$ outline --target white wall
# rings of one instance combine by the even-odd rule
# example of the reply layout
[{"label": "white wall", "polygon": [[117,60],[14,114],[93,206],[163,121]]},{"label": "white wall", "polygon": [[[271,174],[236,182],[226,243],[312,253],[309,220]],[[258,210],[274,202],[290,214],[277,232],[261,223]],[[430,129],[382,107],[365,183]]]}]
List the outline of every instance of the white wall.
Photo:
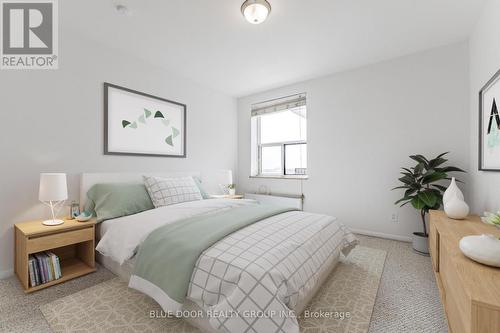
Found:
[{"label": "white wall", "polygon": [[[60,48],[60,69],[52,71],[0,71],[1,126],[0,131],[0,277],[13,268],[13,224],[23,220],[45,217],[38,202],[38,178],[40,172],[65,172],[69,174],[69,189],[71,198],[78,199],[78,173],[88,172],[143,171],[204,171],[218,169],[236,169],[236,99],[174,76],[163,70],[81,38],[67,29],[61,29]],[[187,104],[187,158],[131,157],[103,156],[103,81],[109,82]]]},{"label": "white wall", "polygon": [[[393,235],[397,238],[406,239],[414,231],[420,231],[421,227],[416,211],[409,207],[398,209],[393,204],[401,193],[389,191],[398,184],[399,167],[412,165],[407,155],[417,153],[432,156],[445,151],[451,151],[451,163],[469,170],[468,59],[468,43],[460,43],[354,70],[285,87],[238,99],[238,143],[239,191],[257,191],[262,184],[274,193],[300,194],[301,182],[294,180],[276,180],[250,179],[250,104],[305,91],[308,99],[308,167],[309,179],[302,182],[305,196],[305,210],[333,215],[352,228],[376,233]],[[389,221],[393,211],[399,212],[399,224]]]},{"label": "white wall", "polygon": [[484,85],[500,68],[500,2],[497,0],[489,0],[486,5],[474,31],[470,39],[470,111],[471,137],[470,141],[471,159],[470,163],[471,167],[472,185],[471,192],[473,198],[472,207],[475,213],[482,214],[485,210],[494,211],[500,209],[500,172],[488,172],[478,171],[478,97],[479,91]]}]

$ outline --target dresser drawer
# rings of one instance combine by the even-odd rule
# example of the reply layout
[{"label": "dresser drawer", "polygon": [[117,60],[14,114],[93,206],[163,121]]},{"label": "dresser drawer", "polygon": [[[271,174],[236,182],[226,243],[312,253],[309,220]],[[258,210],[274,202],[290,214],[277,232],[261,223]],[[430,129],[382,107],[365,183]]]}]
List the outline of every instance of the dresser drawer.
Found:
[{"label": "dresser drawer", "polygon": [[453,333],[460,332],[470,332],[471,322],[471,301],[465,291],[464,287],[461,282],[453,260],[448,252],[448,248],[445,244],[441,243],[439,260],[440,274],[444,288],[447,291],[445,300],[446,304],[448,319],[451,324]]},{"label": "dresser drawer", "polygon": [[469,333],[471,325],[470,324],[466,324],[465,319],[461,316],[460,305],[455,299],[453,294],[446,296],[446,313],[451,330],[452,333]]},{"label": "dresser drawer", "polygon": [[33,238],[28,239],[26,245],[27,253],[34,253],[47,250],[83,242],[88,241],[92,241],[94,238],[94,228],[85,228],[83,229],[77,230],[54,234],[41,237]]},{"label": "dresser drawer", "polygon": [[433,222],[431,221],[430,225],[429,240],[429,250],[431,257],[432,265],[435,272],[439,272],[439,233]]},{"label": "dresser drawer", "polygon": [[474,332],[481,333],[500,332],[500,309],[494,309],[484,306],[477,304],[473,304],[473,324]]}]

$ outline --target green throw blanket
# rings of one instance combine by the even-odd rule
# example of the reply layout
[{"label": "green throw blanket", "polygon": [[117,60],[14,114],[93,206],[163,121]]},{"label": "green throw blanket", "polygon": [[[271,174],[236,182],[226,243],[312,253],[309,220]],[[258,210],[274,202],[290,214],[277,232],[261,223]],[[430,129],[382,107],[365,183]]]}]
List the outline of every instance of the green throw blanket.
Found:
[{"label": "green throw blanket", "polygon": [[133,275],[130,282],[130,287],[143,291],[155,292],[159,287],[172,301],[159,301],[163,296],[154,297],[165,309],[166,304],[180,306],[185,300],[188,291],[190,279],[196,263],[202,252],[226,236],[240,229],[266,218],[297,209],[262,205],[252,205],[232,209],[208,216],[198,216],[178,221],[158,228],[149,235],[140,247]]}]

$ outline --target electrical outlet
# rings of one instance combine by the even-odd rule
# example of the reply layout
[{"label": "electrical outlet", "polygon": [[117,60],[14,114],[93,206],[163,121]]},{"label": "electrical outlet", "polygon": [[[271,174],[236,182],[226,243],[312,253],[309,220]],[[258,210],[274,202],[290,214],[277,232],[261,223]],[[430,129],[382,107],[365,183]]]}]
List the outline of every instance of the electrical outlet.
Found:
[{"label": "electrical outlet", "polygon": [[396,223],[400,222],[399,221],[399,217],[397,212],[393,212],[391,215],[391,222]]}]

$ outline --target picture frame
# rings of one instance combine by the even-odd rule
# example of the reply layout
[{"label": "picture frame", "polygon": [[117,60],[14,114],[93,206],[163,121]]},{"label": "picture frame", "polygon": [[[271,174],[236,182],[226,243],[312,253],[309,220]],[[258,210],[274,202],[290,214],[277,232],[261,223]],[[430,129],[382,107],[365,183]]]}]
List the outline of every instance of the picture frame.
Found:
[{"label": "picture frame", "polygon": [[479,148],[478,152],[479,157],[478,166],[479,171],[491,171],[500,172],[500,117],[499,113],[500,105],[500,69],[493,76],[481,89],[479,93]]},{"label": "picture frame", "polygon": [[185,158],[187,133],[186,128],[187,106],[181,103],[106,82],[104,82],[104,155],[167,157]]}]

